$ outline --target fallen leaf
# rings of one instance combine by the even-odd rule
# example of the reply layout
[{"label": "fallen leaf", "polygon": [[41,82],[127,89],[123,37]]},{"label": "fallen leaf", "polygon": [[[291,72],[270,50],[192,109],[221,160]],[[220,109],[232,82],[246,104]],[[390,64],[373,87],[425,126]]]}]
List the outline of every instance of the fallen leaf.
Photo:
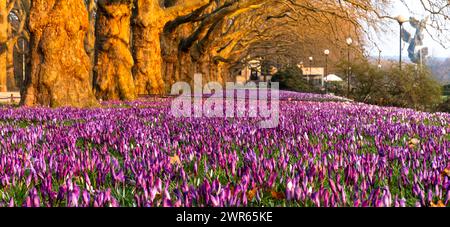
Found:
[{"label": "fallen leaf", "polygon": [[173,164],[177,164],[181,165],[181,161],[178,155],[173,155],[175,156],[170,157],[170,164],[175,165]]},{"label": "fallen leaf", "polygon": [[443,204],[442,200],[439,200],[437,204],[436,204],[433,202],[431,202],[430,206],[433,207],[446,207],[444,203]]},{"label": "fallen leaf", "polygon": [[255,196],[257,192],[257,188],[256,187],[251,190],[247,192],[247,197],[249,201],[252,201]]},{"label": "fallen leaf", "polygon": [[441,174],[443,178],[444,177],[446,177],[444,176],[450,177],[450,169],[449,168],[445,168],[442,172]]},{"label": "fallen leaf", "polygon": [[285,199],[285,197],[284,193],[280,192],[277,192],[273,190],[272,189],[271,194],[272,198],[274,199],[281,200]]},{"label": "fallen leaf", "polygon": [[416,138],[414,138],[410,140],[409,143],[409,147],[412,148],[416,147],[420,142],[420,140]]},{"label": "fallen leaf", "polygon": [[412,138],[410,142],[416,145],[420,143],[420,140],[416,138],[413,138],[413,140]]}]

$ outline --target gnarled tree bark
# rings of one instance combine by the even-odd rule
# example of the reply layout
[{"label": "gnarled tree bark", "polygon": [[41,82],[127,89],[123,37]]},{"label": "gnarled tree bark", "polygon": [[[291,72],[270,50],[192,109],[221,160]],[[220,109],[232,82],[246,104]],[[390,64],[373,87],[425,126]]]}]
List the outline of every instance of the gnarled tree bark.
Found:
[{"label": "gnarled tree bark", "polygon": [[7,48],[8,34],[8,15],[9,11],[7,8],[7,1],[5,0],[0,0],[0,92],[6,92],[7,90],[7,52],[8,46]]},{"label": "gnarled tree bark", "polygon": [[117,1],[115,0],[99,0],[98,4],[97,25],[96,31],[97,35],[97,48],[95,84],[95,93],[97,97],[106,100],[132,100],[136,98],[135,86],[132,73],[132,69],[134,62],[130,49],[130,24],[132,1],[128,0]]},{"label": "gnarled tree bark", "polygon": [[91,85],[89,81],[89,72],[91,69],[91,64],[84,47],[84,42],[89,24],[87,11],[83,0],[33,0],[30,14],[29,25],[31,36],[31,72],[28,76],[26,83],[26,88],[23,90],[21,104],[28,106],[35,106],[39,105],[44,106],[59,107],[64,106],[83,107],[96,106],[98,103],[93,94]]},{"label": "gnarled tree bark", "polygon": [[167,8],[162,7],[159,0],[137,0],[136,9],[136,18],[134,19],[133,34],[134,47],[133,45],[135,64],[134,75],[137,94],[165,94],[166,90],[162,73],[162,68],[163,60],[161,52],[160,36],[166,23],[180,16],[188,13],[200,7],[209,3],[209,0],[181,0],[174,6]]},{"label": "gnarled tree bark", "polygon": [[[95,27],[96,23],[97,7],[97,0],[88,0],[90,1],[85,0],[87,4],[87,8],[89,17],[89,26],[87,34],[85,40],[85,49],[90,59],[92,67],[93,66],[95,65],[95,52],[96,54],[95,48],[96,36],[95,31],[96,31]],[[94,70],[91,70],[90,73],[90,79],[89,77],[90,82],[93,82]]]},{"label": "gnarled tree bark", "polygon": [[7,75],[6,77],[7,91],[16,91],[17,89],[15,76],[14,65],[14,51],[15,43],[13,42],[8,42],[7,45]]}]

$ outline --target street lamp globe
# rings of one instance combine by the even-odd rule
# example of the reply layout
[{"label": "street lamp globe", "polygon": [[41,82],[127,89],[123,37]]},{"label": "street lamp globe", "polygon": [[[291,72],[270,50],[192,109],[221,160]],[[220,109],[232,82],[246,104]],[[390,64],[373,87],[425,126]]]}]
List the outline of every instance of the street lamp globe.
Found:
[{"label": "street lamp globe", "polygon": [[313,57],[312,56],[308,58],[310,59],[308,60],[313,61]]},{"label": "street lamp globe", "polygon": [[400,24],[402,24],[408,22],[408,18],[404,17],[406,16],[400,15],[395,18],[398,22]]},{"label": "street lamp globe", "polygon": [[328,56],[330,54],[330,50],[326,49],[325,51],[324,49],[324,54]]},{"label": "street lamp globe", "polygon": [[350,37],[349,36],[346,40],[346,42],[349,46],[352,45],[353,41],[354,40]]}]

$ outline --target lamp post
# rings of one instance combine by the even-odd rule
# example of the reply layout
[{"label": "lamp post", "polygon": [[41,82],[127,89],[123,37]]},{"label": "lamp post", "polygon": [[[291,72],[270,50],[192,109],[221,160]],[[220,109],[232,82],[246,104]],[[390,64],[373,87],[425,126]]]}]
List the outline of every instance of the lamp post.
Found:
[{"label": "lamp post", "polygon": [[[325,79],[327,78],[328,74],[328,57],[330,53],[330,52],[327,48],[325,51],[324,49],[325,61],[325,70],[324,74],[325,74]],[[322,77],[322,86],[325,90],[325,94],[327,92],[326,83],[324,83],[324,76],[323,74]]]},{"label": "lamp post", "polygon": [[351,72],[349,71],[351,71],[350,60],[350,48],[353,43],[353,41],[351,37],[348,37],[346,40],[346,41],[348,48],[348,63],[347,76],[348,84],[347,97],[350,97],[350,89],[351,81],[350,76]]},{"label": "lamp post", "polygon": [[378,69],[381,69],[382,68],[381,61],[381,55],[382,51],[380,50],[379,49],[378,63]]},{"label": "lamp post", "polygon": [[307,78],[308,84],[310,80],[310,76],[312,75],[312,66],[313,60],[314,60],[312,56],[310,57],[309,58],[310,68],[309,73]]},{"label": "lamp post", "polygon": [[401,72],[402,70],[402,37],[403,39],[402,32],[403,24],[409,21],[408,19],[401,15],[400,15],[395,18],[399,24],[400,30],[399,42],[400,46],[399,59],[399,68]]}]

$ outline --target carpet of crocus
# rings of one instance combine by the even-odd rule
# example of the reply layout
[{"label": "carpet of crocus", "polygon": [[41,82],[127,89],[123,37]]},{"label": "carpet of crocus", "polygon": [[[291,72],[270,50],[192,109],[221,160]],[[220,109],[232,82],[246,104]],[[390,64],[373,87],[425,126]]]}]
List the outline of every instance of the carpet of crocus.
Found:
[{"label": "carpet of crocus", "polygon": [[170,98],[150,98],[128,103],[113,102],[105,103],[103,108],[91,109],[64,109],[0,107],[0,206],[48,207],[53,206],[87,207],[122,206],[230,207],[243,206],[319,206],[324,207],[363,206],[450,206],[450,115],[442,113],[423,113],[408,109],[388,108],[349,102],[338,97],[282,92],[280,125],[273,129],[259,129],[254,122],[259,119],[239,118],[173,118],[170,113]]}]

